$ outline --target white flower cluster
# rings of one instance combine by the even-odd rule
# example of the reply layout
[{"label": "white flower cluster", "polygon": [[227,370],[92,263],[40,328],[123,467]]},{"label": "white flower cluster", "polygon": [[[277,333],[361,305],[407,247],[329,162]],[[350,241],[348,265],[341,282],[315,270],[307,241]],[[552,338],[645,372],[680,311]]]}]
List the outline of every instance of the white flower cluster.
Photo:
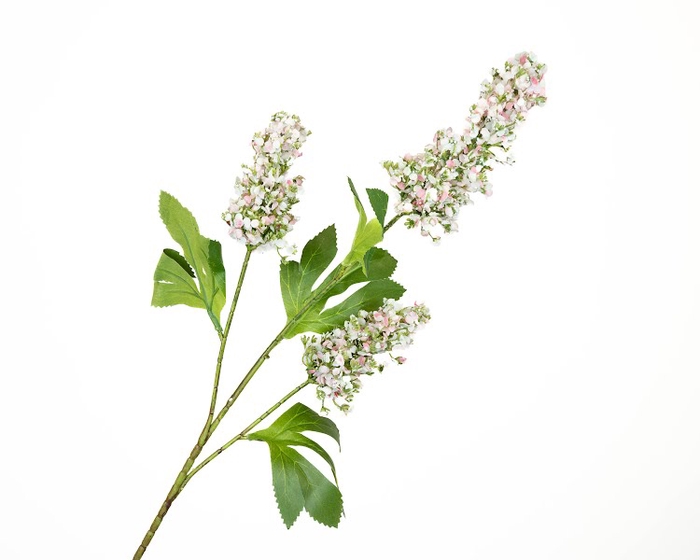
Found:
[{"label": "white flower cluster", "polygon": [[[430,318],[428,309],[422,304],[397,309],[395,300],[385,299],[382,307],[373,312],[361,311],[344,323],[344,328],[337,328],[319,336],[303,337],[305,348],[302,360],[312,381],[317,384],[317,394],[323,404],[323,410],[327,412],[326,401],[331,400],[341,411],[348,412],[354,396],[361,387],[361,375],[370,375],[384,369],[384,364],[377,361],[375,355],[410,345],[413,341],[413,335],[417,328],[428,322]],[[393,360],[400,364],[406,362],[403,356],[391,356]]]},{"label": "white flower cluster", "polygon": [[303,177],[299,176],[288,178],[287,171],[296,158],[302,155],[300,149],[310,132],[301,125],[298,117],[284,112],[278,112],[272,116],[271,122],[264,131],[255,133],[251,143],[255,152],[253,166],[243,165],[243,176],[236,178],[233,197],[227,210],[222,217],[230,227],[229,233],[232,237],[252,246],[257,246],[272,242],[279,242],[292,227],[297,220],[291,213],[292,207],[298,200],[297,196],[303,182]]},{"label": "white flower cluster", "polygon": [[526,118],[527,113],[533,106],[544,104],[546,100],[543,80],[546,69],[545,64],[538,63],[534,54],[523,52],[506,61],[504,70],[493,69],[491,79],[482,82],[480,99],[471,107],[466,128],[462,134],[455,134],[451,128],[441,130],[436,133],[432,144],[427,145],[423,153],[405,156],[397,162],[387,161],[382,164],[390,175],[390,182],[399,192],[400,199],[396,206],[397,214],[407,216],[406,225],[410,228],[420,225],[422,234],[436,241],[443,232],[448,233],[457,229],[456,220],[460,207],[470,203],[470,193],[478,192],[491,196],[492,188],[486,173],[492,170],[491,163],[513,163],[509,157],[502,159],[514,140],[516,126]]}]

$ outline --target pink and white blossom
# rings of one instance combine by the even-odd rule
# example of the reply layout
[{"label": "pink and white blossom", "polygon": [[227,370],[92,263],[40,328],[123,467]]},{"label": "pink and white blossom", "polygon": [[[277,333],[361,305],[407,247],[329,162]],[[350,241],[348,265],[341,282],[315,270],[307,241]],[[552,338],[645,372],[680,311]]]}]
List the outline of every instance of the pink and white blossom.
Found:
[{"label": "pink and white blossom", "polygon": [[302,155],[300,149],[310,132],[302,126],[298,117],[284,112],[278,112],[272,116],[271,122],[265,130],[254,134],[251,144],[254,151],[253,166],[243,165],[243,176],[236,178],[233,197],[226,212],[222,216],[229,226],[230,236],[250,246],[258,246],[270,243],[280,248],[286,245],[281,241],[298,219],[291,213],[293,205],[298,201],[298,194],[303,182],[303,176],[288,177],[287,173],[294,160]]},{"label": "pink and white blossom", "polygon": [[406,215],[406,225],[410,228],[420,226],[422,235],[438,240],[442,234],[457,231],[457,219],[460,208],[471,203],[470,194],[479,192],[488,197],[493,193],[488,175],[494,163],[513,163],[512,159],[506,155],[515,139],[515,131],[519,123],[523,122],[532,107],[546,102],[544,82],[545,65],[537,62],[535,54],[523,52],[508,60],[501,71],[493,68],[491,78],[482,83],[480,98],[470,109],[466,127],[462,133],[456,133],[450,128],[437,131],[431,144],[426,145],[424,152],[414,155],[407,154],[397,161],[387,161],[382,164],[389,173],[391,183],[400,194],[394,210],[400,215]]},{"label": "pink and white blossom", "polygon": [[[415,331],[430,320],[429,310],[422,304],[397,309],[395,300],[385,299],[383,305],[374,312],[361,311],[344,322],[343,328],[337,328],[324,334],[302,338],[305,346],[302,360],[312,381],[317,385],[317,395],[323,403],[323,409],[327,411],[326,403],[330,401],[342,411],[348,412],[354,396],[361,389],[363,375],[370,375],[383,369],[385,364],[374,358],[378,354],[389,353],[398,348],[403,348],[412,344]],[[407,360],[402,356],[389,356],[400,365]]]}]

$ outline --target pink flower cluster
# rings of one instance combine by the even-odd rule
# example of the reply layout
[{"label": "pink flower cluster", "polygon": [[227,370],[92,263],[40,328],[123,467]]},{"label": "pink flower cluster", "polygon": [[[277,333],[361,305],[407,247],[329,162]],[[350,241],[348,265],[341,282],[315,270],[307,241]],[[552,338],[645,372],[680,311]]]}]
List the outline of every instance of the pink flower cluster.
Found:
[{"label": "pink flower cluster", "polygon": [[544,76],[547,66],[537,62],[534,54],[524,52],[507,61],[503,70],[493,69],[491,79],[482,82],[480,99],[471,108],[463,134],[456,134],[451,128],[440,130],[434,136],[433,143],[426,146],[423,153],[405,156],[398,161],[387,161],[382,164],[390,175],[390,183],[399,191],[399,200],[395,207],[398,214],[407,216],[406,225],[410,228],[420,225],[422,234],[437,241],[442,234],[457,230],[456,220],[460,207],[470,203],[470,193],[480,192],[489,197],[493,189],[487,175],[493,163],[513,163],[509,157],[504,157],[515,138],[515,129],[533,106],[545,104]]},{"label": "pink flower cluster", "polygon": [[[319,336],[303,337],[305,348],[302,360],[312,381],[317,385],[317,395],[323,403],[323,411],[329,411],[325,403],[329,400],[342,411],[348,412],[354,396],[361,387],[361,375],[370,375],[384,369],[384,364],[377,361],[375,355],[410,345],[413,341],[413,335],[417,328],[428,322],[430,318],[428,309],[422,304],[397,309],[395,300],[385,299],[382,307],[373,312],[361,311],[344,323],[344,328],[337,328]],[[391,356],[393,360],[400,364],[406,362],[403,356]]]},{"label": "pink flower cluster", "polygon": [[298,117],[284,112],[278,112],[272,116],[271,122],[264,131],[255,133],[251,143],[255,153],[253,166],[243,165],[243,176],[236,178],[233,197],[227,210],[222,217],[230,227],[229,234],[234,238],[254,247],[271,242],[279,242],[292,227],[297,218],[291,214],[292,207],[298,200],[297,196],[303,182],[303,177],[299,176],[289,178],[286,173],[296,158],[302,155],[300,149],[310,132],[301,125]]}]

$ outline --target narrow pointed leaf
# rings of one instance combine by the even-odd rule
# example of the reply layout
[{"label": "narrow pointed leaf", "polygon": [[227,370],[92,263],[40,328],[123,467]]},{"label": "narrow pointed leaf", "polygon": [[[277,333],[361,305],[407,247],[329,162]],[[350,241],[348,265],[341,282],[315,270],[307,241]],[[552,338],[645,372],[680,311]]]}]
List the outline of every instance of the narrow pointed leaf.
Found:
[{"label": "narrow pointed leaf", "polygon": [[356,189],[352,180],[348,176],[348,183],[354,198],[355,205],[358,211],[359,215],[359,219],[358,228],[363,227],[367,222],[367,216]]},{"label": "narrow pointed leaf", "polygon": [[368,221],[366,213],[351,179],[348,176],[348,182],[354,197],[356,207],[358,211],[359,217],[358,223],[354,239],[350,251],[343,261],[343,264],[351,264],[355,262],[360,263],[364,270],[364,254],[372,247],[373,247],[383,239],[383,227],[376,218]]}]

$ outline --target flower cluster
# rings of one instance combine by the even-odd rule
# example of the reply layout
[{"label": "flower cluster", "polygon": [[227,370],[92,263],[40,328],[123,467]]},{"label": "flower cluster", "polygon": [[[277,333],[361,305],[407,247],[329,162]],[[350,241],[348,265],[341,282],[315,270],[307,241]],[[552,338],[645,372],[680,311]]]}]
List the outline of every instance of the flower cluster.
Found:
[{"label": "flower cluster", "polygon": [[457,229],[456,220],[460,207],[470,203],[470,193],[480,192],[487,196],[491,196],[492,188],[487,176],[493,162],[513,163],[509,157],[503,158],[515,138],[515,127],[525,119],[532,106],[545,104],[544,76],[547,66],[538,62],[533,53],[521,53],[506,62],[503,70],[493,69],[491,79],[483,82],[479,100],[471,107],[464,132],[458,135],[450,128],[441,130],[436,133],[432,144],[427,145],[423,153],[405,156],[397,162],[387,161],[382,164],[390,175],[390,182],[399,192],[399,201],[396,206],[396,213],[407,216],[406,225],[410,228],[420,225],[422,234],[438,241],[442,232],[448,233]]},{"label": "flower cluster", "polygon": [[278,112],[272,116],[271,122],[264,131],[255,133],[251,143],[255,153],[252,166],[243,165],[243,176],[236,178],[233,197],[227,210],[222,217],[230,227],[229,233],[234,239],[238,239],[250,246],[257,246],[281,240],[296,222],[296,218],[291,213],[292,207],[298,200],[297,196],[303,182],[303,177],[299,176],[289,178],[286,173],[296,158],[302,155],[300,149],[310,132],[301,125],[298,117],[284,112]]},{"label": "flower cluster", "polygon": [[[372,312],[360,311],[357,316],[351,316],[344,324],[344,328],[337,328],[321,335],[303,338],[305,348],[302,360],[312,381],[318,386],[317,394],[323,403],[323,410],[327,411],[326,402],[330,399],[341,411],[348,412],[354,396],[361,388],[361,375],[370,375],[384,369],[384,364],[377,361],[375,355],[410,345],[413,340],[413,335],[417,328],[429,321],[430,317],[428,309],[422,304],[397,309],[395,300],[385,299],[382,307]],[[390,356],[399,364],[405,363],[405,358],[401,356]]]}]

